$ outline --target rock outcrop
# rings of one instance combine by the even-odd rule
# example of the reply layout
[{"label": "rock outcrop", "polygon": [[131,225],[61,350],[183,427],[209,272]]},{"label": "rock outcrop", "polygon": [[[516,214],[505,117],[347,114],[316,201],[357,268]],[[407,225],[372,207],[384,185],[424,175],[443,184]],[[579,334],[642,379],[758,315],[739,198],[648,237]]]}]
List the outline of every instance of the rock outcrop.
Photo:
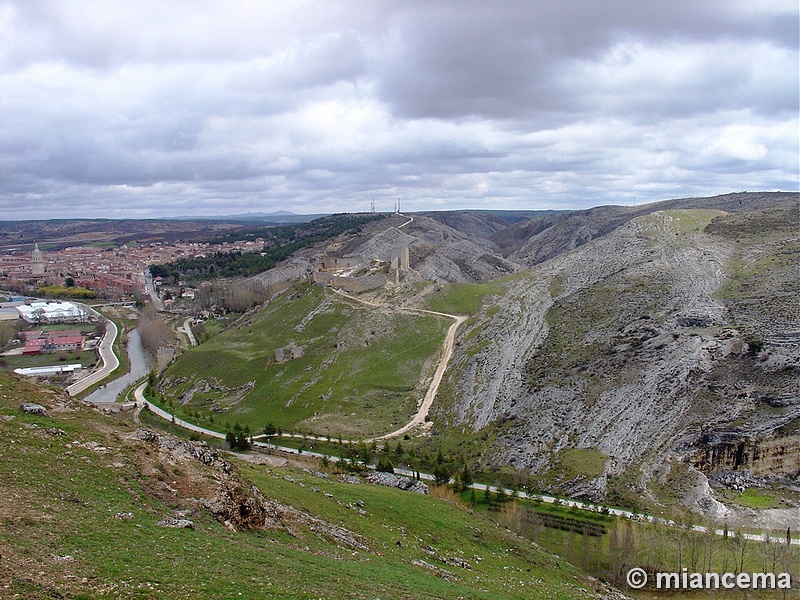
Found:
[{"label": "rock outcrop", "polygon": [[397,488],[403,490],[421,494],[429,494],[429,489],[428,484],[405,477],[386,472],[371,472],[368,477],[368,481],[374,484]]},{"label": "rock outcrop", "polygon": [[47,410],[44,406],[34,403],[24,403],[19,406],[21,411],[27,414],[42,416],[47,416]]},{"label": "rock outcrop", "polygon": [[[217,451],[200,442],[191,442],[147,429],[138,429],[132,434],[133,438],[153,445],[173,460],[196,461],[214,470],[216,483],[214,492],[210,495],[195,499],[231,531],[281,529],[292,535],[298,535],[298,529],[303,528],[338,545],[353,549],[365,550],[369,549],[356,534],[346,529],[315,517],[295,508],[266,498],[257,487],[247,485],[241,480],[235,467]],[[189,519],[168,517],[158,524],[163,527],[194,527]]]}]

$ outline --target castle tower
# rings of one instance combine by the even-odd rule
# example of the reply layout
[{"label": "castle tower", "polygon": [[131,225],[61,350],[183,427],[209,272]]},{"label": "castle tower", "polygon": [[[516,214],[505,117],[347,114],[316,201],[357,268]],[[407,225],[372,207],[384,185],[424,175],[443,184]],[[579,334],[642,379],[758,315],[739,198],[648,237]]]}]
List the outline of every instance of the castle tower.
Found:
[{"label": "castle tower", "polygon": [[34,248],[32,253],[31,266],[31,272],[33,277],[43,276],[45,272],[45,265],[42,253],[39,249],[37,241]]},{"label": "castle tower", "polygon": [[406,271],[410,269],[410,260],[409,249],[408,244],[402,248],[399,256],[400,268],[401,269]]}]

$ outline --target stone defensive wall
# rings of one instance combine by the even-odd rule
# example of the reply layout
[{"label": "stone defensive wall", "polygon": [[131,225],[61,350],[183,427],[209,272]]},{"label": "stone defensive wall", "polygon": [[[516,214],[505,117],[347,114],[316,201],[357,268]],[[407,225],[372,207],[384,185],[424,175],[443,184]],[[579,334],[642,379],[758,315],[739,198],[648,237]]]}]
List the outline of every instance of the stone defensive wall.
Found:
[{"label": "stone defensive wall", "polygon": [[347,268],[354,268],[360,266],[363,261],[361,258],[356,257],[348,258],[324,257],[322,267],[325,270],[337,270]]},{"label": "stone defensive wall", "polygon": [[387,282],[386,276],[382,273],[367,275],[360,277],[341,277],[322,271],[316,271],[312,273],[312,280],[316,283],[344,290],[353,293],[358,293],[378,288],[384,286]]}]

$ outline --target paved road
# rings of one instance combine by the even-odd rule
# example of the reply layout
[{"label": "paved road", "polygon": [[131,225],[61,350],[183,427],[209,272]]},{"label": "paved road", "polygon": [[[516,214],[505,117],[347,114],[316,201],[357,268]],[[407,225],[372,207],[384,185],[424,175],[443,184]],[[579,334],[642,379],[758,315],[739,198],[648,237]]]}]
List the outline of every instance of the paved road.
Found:
[{"label": "paved road", "polygon": [[101,341],[98,349],[100,358],[103,363],[102,368],[94,371],[82,379],[70,385],[67,389],[68,394],[73,396],[82,392],[86,389],[110,375],[120,364],[119,360],[113,351],[113,345],[118,334],[118,329],[116,325],[113,321],[106,319],[106,332]]},{"label": "paved road", "polygon": [[192,318],[188,317],[184,322],[183,326],[178,328],[178,330],[186,334],[191,346],[197,346],[198,343],[193,332],[191,328],[191,324]]},{"label": "paved road", "polygon": [[145,380],[134,391],[134,395],[137,405],[142,406],[146,406],[155,414],[185,429],[220,439],[225,439],[225,434],[203,428],[188,422],[184,421],[165,411],[147,400],[144,395],[144,391],[148,384]]},{"label": "paved road", "polygon": [[[502,492],[509,496],[542,501],[551,504],[558,502],[568,507],[575,507],[585,510],[598,512],[603,511],[615,516],[643,522],[655,523],[668,526],[677,527],[681,526],[673,521],[648,515],[575,500],[558,498],[546,495],[530,494],[520,491],[475,483],[470,487],[476,490],[486,490],[487,488],[496,493]],[[157,415],[183,428],[215,438],[224,439],[225,435],[221,433],[200,427],[177,418],[146,400],[144,393],[147,383],[145,382],[136,387],[135,394],[137,405],[146,406]],[[785,537],[769,537],[762,535],[744,533],[744,538],[751,541],[762,542],[768,541],[781,544],[787,542]],[[261,442],[253,441],[253,447],[278,450],[292,454],[300,453],[297,449]],[[318,458],[326,458],[332,462],[337,462],[344,460],[339,457],[331,456],[304,450],[302,455]],[[737,533],[715,528],[714,533],[719,536],[735,537]],[[408,470],[395,468],[395,474],[414,477],[416,473]],[[435,481],[434,475],[416,472],[420,479]],[[690,528],[694,531],[704,533],[709,530],[703,526],[695,525]],[[800,538],[791,538],[790,544],[800,546]],[[374,469],[375,465],[368,465],[367,468]]]},{"label": "paved road", "polygon": [[407,217],[410,219],[409,220],[401,225],[400,225],[396,228],[398,229],[402,228],[410,224],[414,220],[413,216],[407,215],[403,215],[400,213],[397,214],[401,216]]},{"label": "paved road", "polygon": [[164,311],[164,305],[156,292],[154,282],[151,274],[148,268],[144,272],[145,283],[147,291],[156,307],[158,311]]}]

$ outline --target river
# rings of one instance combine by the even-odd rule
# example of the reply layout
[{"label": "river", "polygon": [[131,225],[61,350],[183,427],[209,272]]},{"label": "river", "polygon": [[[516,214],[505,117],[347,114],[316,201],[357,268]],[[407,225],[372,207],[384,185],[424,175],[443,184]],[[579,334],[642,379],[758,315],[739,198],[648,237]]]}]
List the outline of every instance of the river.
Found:
[{"label": "river", "polygon": [[98,403],[115,402],[120,394],[130,385],[146,376],[154,366],[154,362],[151,356],[142,346],[138,328],[128,332],[128,337],[126,349],[131,367],[129,373],[104,385],[87,396],[85,400],[89,402]]}]

